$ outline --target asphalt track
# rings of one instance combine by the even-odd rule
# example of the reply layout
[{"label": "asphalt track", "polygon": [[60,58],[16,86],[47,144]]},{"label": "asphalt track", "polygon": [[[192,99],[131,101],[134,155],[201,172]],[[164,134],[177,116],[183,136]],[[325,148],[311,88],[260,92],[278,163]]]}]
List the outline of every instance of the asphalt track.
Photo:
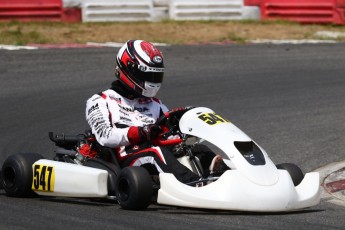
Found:
[{"label": "asphalt track", "polygon": [[[162,47],[165,56],[166,68],[165,82],[159,95],[170,108],[186,105],[203,106],[210,107],[230,120],[243,130],[266,150],[275,163],[290,162],[298,164],[304,171],[308,172],[332,163],[345,160],[345,44],[291,45],[263,45],[176,46]],[[54,145],[48,140],[48,131],[63,132],[73,134],[83,132],[87,127],[84,116],[85,100],[93,94],[107,88],[112,80],[115,48],[90,48],[86,49],[49,49],[10,51],[0,50],[0,112],[0,164],[8,155],[20,152],[38,152],[49,158],[53,157]],[[283,213],[253,213],[224,211],[200,210],[153,205],[146,211],[127,211],[110,202],[75,199],[46,198],[28,199],[8,198],[0,190],[0,229],[179,229],[344,229],[345,225],[344,213],[345,207],[323,199],[318,206],[297,212]]]}]

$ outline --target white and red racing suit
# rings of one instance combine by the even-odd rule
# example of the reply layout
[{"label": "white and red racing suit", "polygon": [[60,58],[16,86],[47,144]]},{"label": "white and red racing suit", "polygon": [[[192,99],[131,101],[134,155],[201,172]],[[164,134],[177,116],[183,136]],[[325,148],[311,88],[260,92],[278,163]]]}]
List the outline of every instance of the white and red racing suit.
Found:
[{"label": "white and red racing suit", "polygon": [[[169,172],[174,174],[179,181],[184,182],[196,181],[200,177],[193,173],[177,161],[173,154],[167,148],[151,147],[140,148],[139,146],[131,145],[128,137],[128,133],[131,126],[141,126],[154,124],[159,117],[169,110],[159,99],[153,98],[139,97],[135,97],[128,95],[119,82],[118,84],[113,84],[112,88],[93,96],[87,100],[86,107],[86,119],[98,143],[107,147],[115,148],[117,153],[117,159],[122,167],[129,166],[140,166],[146,164],[150,164],[155,166],[158,172]],[[210,159],[215,155],[213,154]]]},{"label": "white and red racing suit", "polygon": [[87,101],[86,110],[86,119],[92,130],[92,132],[95,136],[97,140],[101,145],[114,148],[121,148],[120,153],[121,156],[125,156],[126,153],[123,148],[130,145],[127,134],[130,126],[142,126],[152,124],[158,119],[158,117],[168,110],[167,108],[160,100],[152,98],[139,98],[129,99],[122,96],[111,88],[99,94],[95,94]]}]

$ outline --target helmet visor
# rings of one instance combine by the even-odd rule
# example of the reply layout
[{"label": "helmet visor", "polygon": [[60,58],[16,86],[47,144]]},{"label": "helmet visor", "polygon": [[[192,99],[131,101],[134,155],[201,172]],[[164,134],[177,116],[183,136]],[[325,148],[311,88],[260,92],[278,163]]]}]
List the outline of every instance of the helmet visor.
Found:
[{"label": "helmet visor", "polygon": [[162,83],[163,79],[164,73],[163,71],[148,72],[144,72],[138,69],[135,69],[133,72],[133,77],[143,82],[146,81],[156,83]]}]

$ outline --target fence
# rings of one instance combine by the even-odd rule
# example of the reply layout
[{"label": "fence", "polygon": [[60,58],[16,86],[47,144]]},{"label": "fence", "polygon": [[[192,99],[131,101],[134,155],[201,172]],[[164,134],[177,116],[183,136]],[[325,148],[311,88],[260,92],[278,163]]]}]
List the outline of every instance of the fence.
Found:
[{"label": "fence", "polygon": [[345,0],[0,0],[0,21],[18,20],[23,21],[76,21],[91,22],[114,21],[157,21],[166,19],[179,20],[234,20],[249,19],[260,20],[282,19],[295,21],[303,23],[328,23],[345,24]]},{"label": "fence", "polygon": [[330,23],[345,24],[345,1],[325,0],[261,0],[261,13],[262,19],[283,19],[300,22],[301,23]]},{"label": "fence", "polygon": [[153,15],[153,1],[151,0],[97,0],[84,0],[82,3],[82,20],[85,22],[90,22],[113,21],[152,21]]},{"label": "fence", "polygon": [[0,0],[0,20],[3,21],[13,20],[28,21],[61,21],[63,13],[62,8],[62,0]]},{"label": "fence", "polygon": [[[175,20],[235,20],[247,18],[256,16],[250,15],[249,8],[245,8],[243,4],[243,0],[170,0],[169,9],[169,18]],[[252,14],[255,15],[255,12]]]}]

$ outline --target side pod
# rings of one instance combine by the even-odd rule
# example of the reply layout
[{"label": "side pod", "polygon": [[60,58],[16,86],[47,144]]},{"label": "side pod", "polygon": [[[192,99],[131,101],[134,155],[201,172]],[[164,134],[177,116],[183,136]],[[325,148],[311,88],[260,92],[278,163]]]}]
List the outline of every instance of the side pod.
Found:
[{"label": "side pod", "polygon": [[108,172],[104,170],[83,166],[49,160],[38,160],[33,165],[33,175],[32,190],[36,192],[37,194],[47,196],[83,197],[106,197],[108,194],[107,184],[108,176]]}]

